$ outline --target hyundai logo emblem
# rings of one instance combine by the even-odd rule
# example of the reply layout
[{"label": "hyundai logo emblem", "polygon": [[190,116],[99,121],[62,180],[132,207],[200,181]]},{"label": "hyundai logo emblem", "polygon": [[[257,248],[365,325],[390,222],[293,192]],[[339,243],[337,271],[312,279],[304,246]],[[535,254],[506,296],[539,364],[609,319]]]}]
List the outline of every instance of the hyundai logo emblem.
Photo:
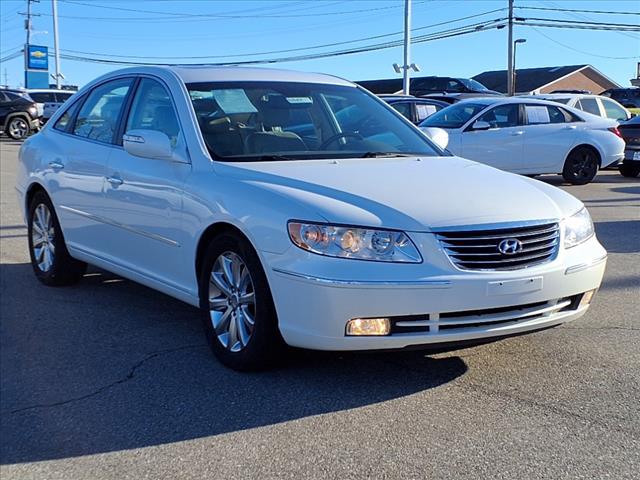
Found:
[{"label": "hyundai logo emblem", "polygon": [[515,238],[508,238],[501,241],[498,245],[498,249],[501,254],[506,255],[513,255],[522,251],[523,247],[522,242]]}]

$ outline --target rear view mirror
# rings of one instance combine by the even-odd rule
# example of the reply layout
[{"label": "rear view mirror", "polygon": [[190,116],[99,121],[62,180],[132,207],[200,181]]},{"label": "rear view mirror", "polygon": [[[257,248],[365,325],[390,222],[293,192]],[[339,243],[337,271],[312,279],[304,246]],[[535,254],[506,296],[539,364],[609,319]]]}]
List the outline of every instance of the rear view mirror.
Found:
[{"label": "rear view mirror", "polygon": [[123,148],[130,154],[138,157],[163,160],[173,160],[174,157],[170,139],[165,133],[156,130],[140,129],[135,129],[127,132],[123,137]]},{"label": "rear view mirror", "polygon": [[480,120],[477,120],[472,126],[472,130],[487,130],[491,128],[491,126],[488,122]]}]

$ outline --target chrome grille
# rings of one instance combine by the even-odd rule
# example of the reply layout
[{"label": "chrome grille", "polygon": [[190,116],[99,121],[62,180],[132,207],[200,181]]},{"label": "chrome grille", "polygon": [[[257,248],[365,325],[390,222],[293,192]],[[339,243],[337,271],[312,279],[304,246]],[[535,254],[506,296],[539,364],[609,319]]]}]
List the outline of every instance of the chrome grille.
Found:
[{"label": "chrome grille", "polygon": [[[514,227],[506,228],[463,231],[440,231],[436,233],[437,237],[445,251],[451,260],[458,268],[468,270],[512,270],[526,268],[551,261],[557,254],[560,238],[560,231],[558,223],[547,223],[530,226]],[[508,254],[502,253],[499,249],[500,241],[516,239],[520,246],[520,250],[515,253]]]}]

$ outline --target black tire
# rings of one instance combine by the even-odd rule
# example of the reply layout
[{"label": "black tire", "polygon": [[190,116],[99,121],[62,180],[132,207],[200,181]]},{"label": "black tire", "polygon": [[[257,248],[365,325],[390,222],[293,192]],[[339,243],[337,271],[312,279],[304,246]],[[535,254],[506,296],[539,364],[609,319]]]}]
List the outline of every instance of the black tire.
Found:
[{"label": "black tire", "polygon": [[[50,286],[64,286],[76,283],[80,280],[86,271],[87,264],[71,257],[67,249],[62,231],[56,214],[50,199],[44,192],[40,191],[35,193],[29,207],[28,216],[28,243],[32,267],[37,278],[44,284]],[[50,221],[44,221],[44,212],[48,212]],[[51,227],[47,229],[42,228],[43,222]]]},{"label": "black tire", "polygon": [[562,175],[565,181],[574,185],[584,185],[590,183],[595,177],[599,168],[599,156],[596,151],[588,147],[579,147],[570,152],[565,162]]},{"label": "black tire", "polygon": [[28,119],[20,115],[9,118],[5,130],[8,136],[14,140],[22,140],[28,136],[31,131]]},{"label": "black tire", "polygon": [[[199,282],[200,304],[205,332],[208,342],[215,356],[226,366],[239,371],[261,370],[272,366],[284,350],[284,343],[279,331],[276,311],[267,279],[257,254],[248,241],[238,234],[231,232],[221,234],[213,239],[206,250]],[[227,277],[221,274],[220,266],[229,259],[240,262],[237,277],[245,279],[235,282],[228,282]],[[237,286],[227,290],[233,290],[235,297],[226,295],[219,287],[221,280],[227,287],[233,284]],[[253,292],[253,304],[241,304],[241,298],[248,296]],[[241,331],[249,335],[247,340],[243,341]],[[248,282],[252,283],[250,288],[243,288]],[[218,332],[214,326],[214,322],[218,322]],[[247,319],[253,319],[252,326]],[[246,271],[250,275],[246,281]],[[240,293],[249,291],[244,296]],[[210,297],[215,300],[210,303]],[[216,305],[217,310],[211,308]],[[217,284],[212,278],[217,279]]]},{"label": "black tire", "polygon": [[622,176],[629,177],[638,177],[640,174],[640,165],[636,164],[637,165],[633,165],[626,163],[622,163],[619,167],[619,171]]}]

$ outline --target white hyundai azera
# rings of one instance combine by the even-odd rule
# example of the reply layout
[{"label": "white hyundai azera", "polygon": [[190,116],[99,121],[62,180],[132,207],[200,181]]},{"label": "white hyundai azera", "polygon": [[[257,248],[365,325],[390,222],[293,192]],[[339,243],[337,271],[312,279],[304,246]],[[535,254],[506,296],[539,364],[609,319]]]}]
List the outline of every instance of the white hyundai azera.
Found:
[{"label": "white hyundai azera", "polygon": [[590,215],[579,200],[557,188],[460,158],[440,149],[393,109],[357,85],[332,76],[253,68],[147,67],[119,70],[91,82],[57,112],[39,134],[28,139],[21,148],[17,189],[27,224],[31,259],[36,276],[46,285],[66,285],[80,280],[90,263],[200,307],[211,350],[226,365],[240,370],[268,366],[285,345],[324,350],[370,350],[432,345],[457,345],[539,330],[576,319],[586,312],[604,274],[606,252],[596,239]]}]

